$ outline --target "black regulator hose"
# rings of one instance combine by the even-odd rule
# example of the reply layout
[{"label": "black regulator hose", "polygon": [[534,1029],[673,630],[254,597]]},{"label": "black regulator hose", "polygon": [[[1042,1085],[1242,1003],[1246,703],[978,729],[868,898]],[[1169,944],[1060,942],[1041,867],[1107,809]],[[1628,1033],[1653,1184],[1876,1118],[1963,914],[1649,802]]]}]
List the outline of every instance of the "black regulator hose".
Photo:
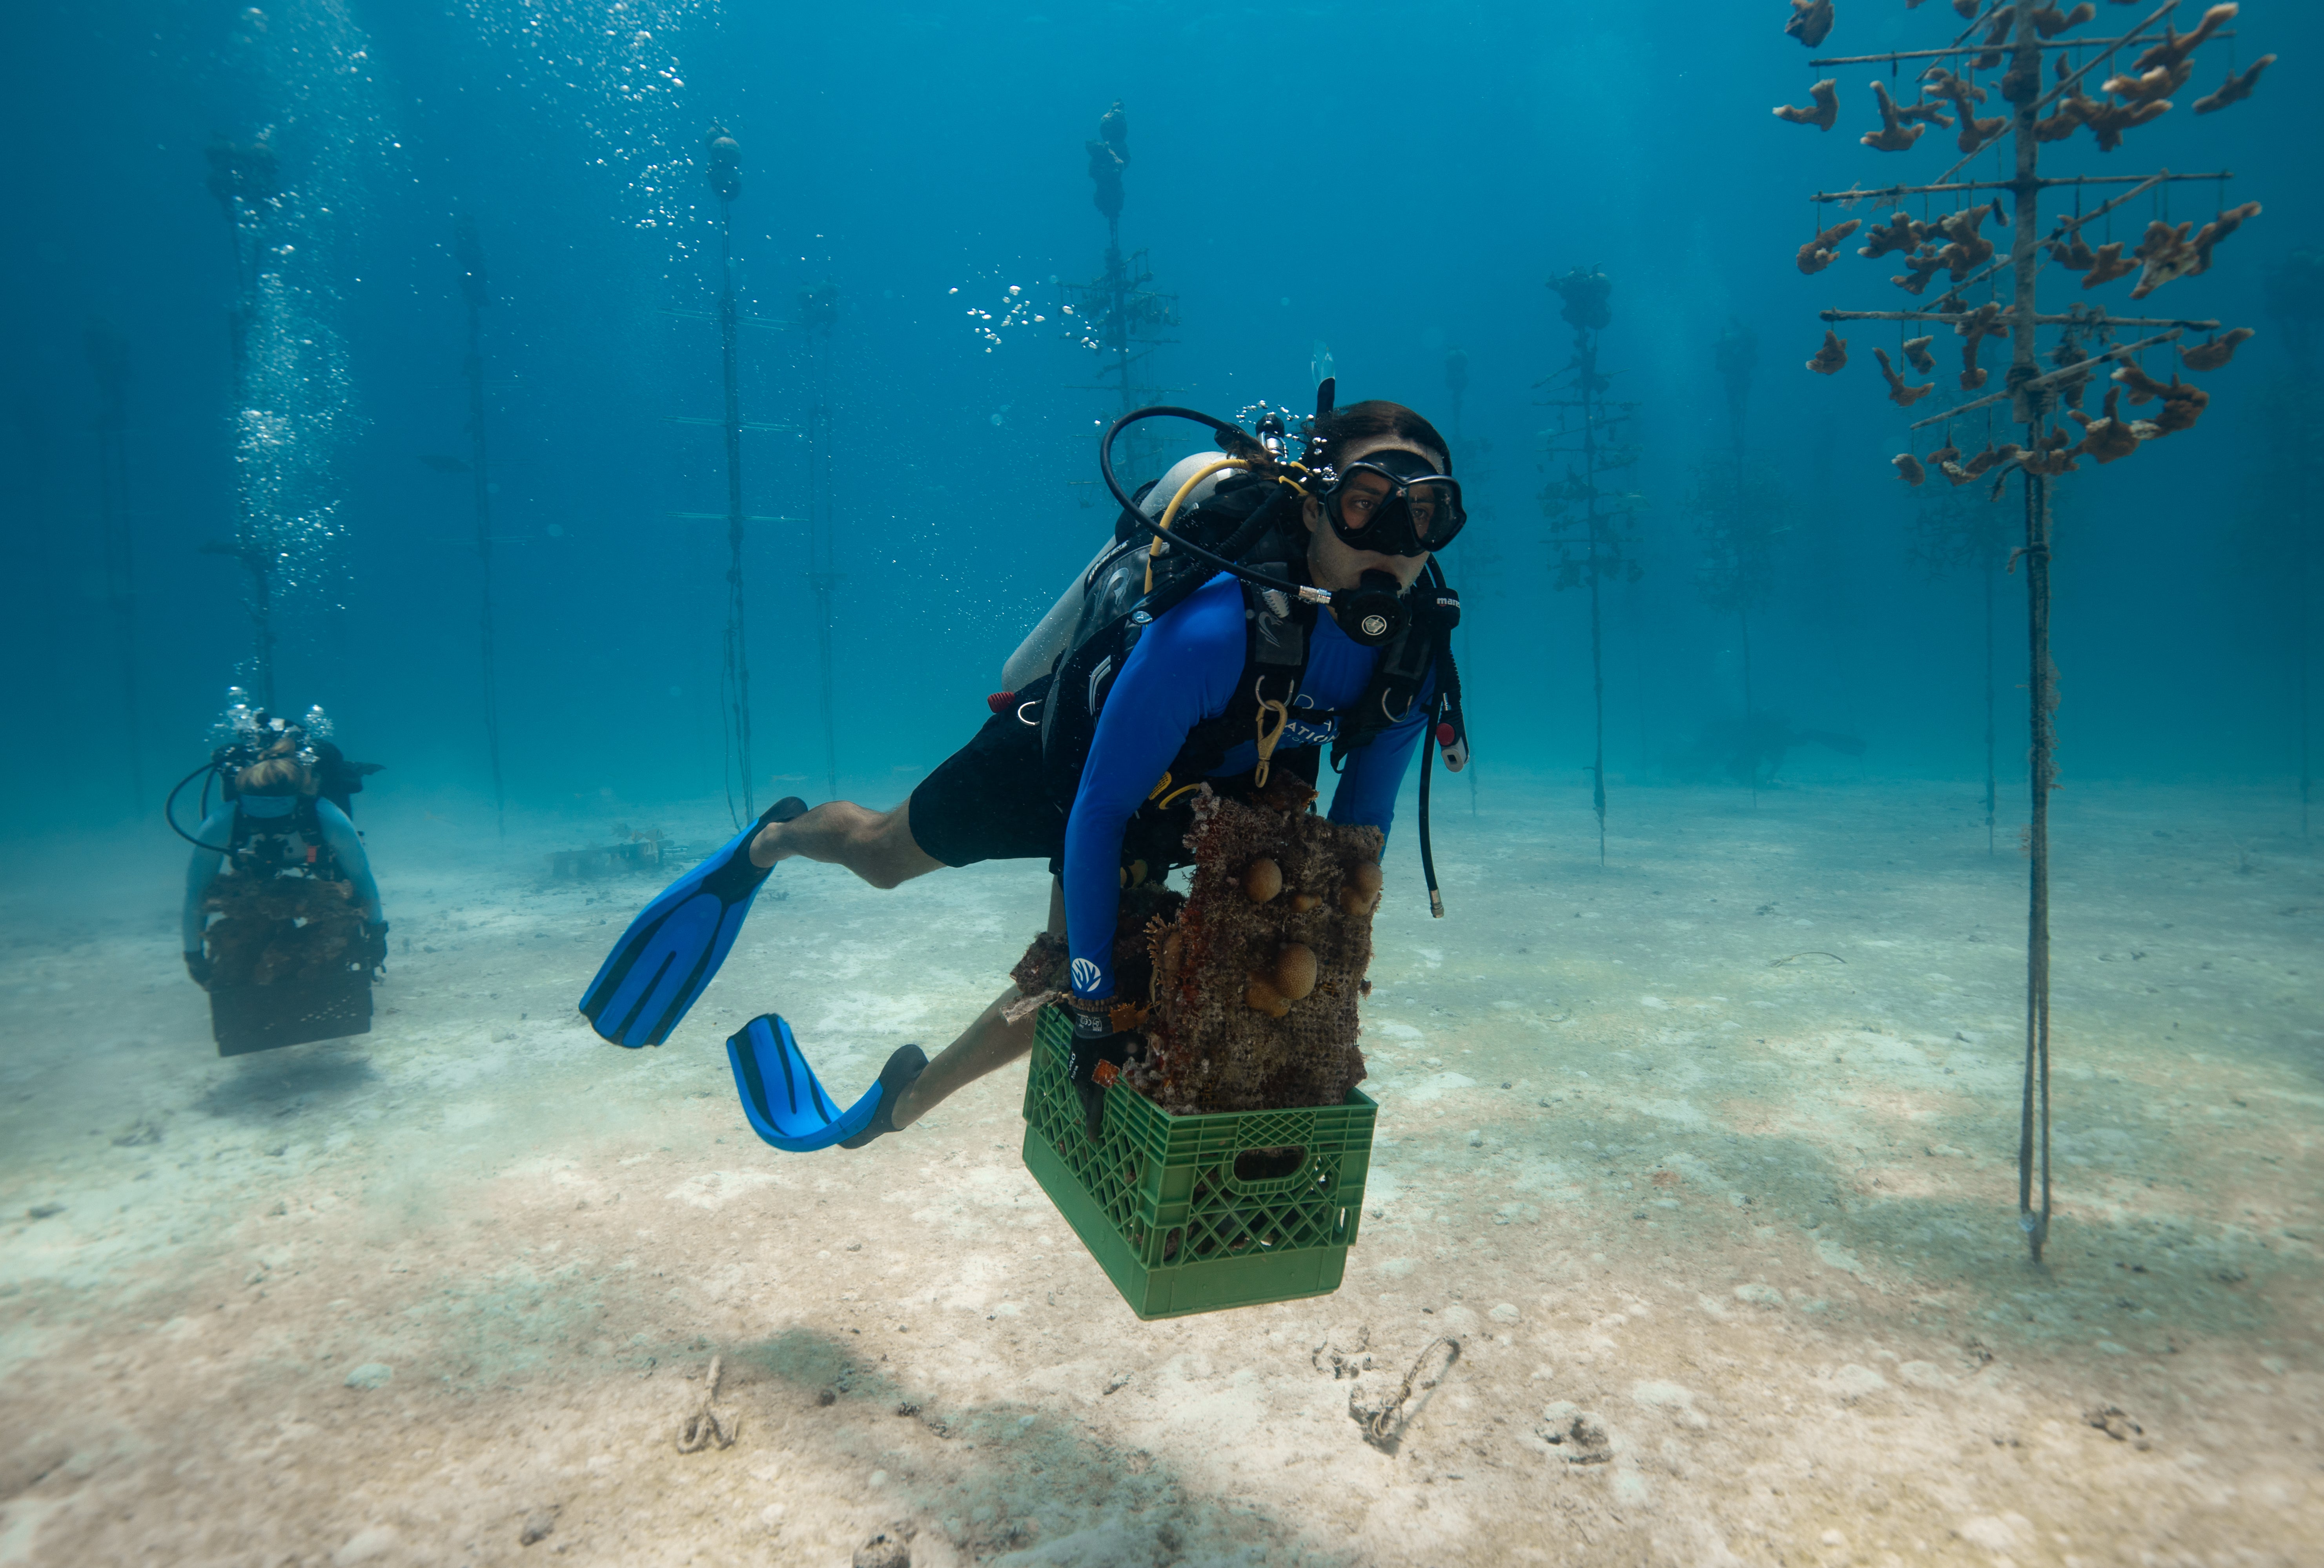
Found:
[{"label": "black regulator hose", "polygon": [[1433,918],[1443,918],[1444,910],[1433,859],[1429,809],[1432,765],[1435,737],[1435,711],[1434,703],[1424,725],[1423,753],[1418,788],[1418,842],[1423,870]]},{"label": "black regulator hose", "polygon": [[1111,447],[1119,434],[1135,422],[1156,417],[1176,417],[1211,428],[1221,438],[1222,449],[1233,456],[1265,455],[1259,441],[1237,425],[1197,410],[1176,406],[1157,405],[1134,410],[1119,418],[1101,439],[1099,457],[1101,472],[1107,487],[1125,512],[1136,517],[1143,515],[1135,502],[1124,492],[1112,468]]},{"label": "black regulator hose", "polygon": [[[189,773],[173,787],[165,798],[164,807],[165,820],[174,833],[198,848],[223,853],[229,852],[232,846],[208,844],[179,826],[174,818],[174,803],[180,793],[198,777],[215,776],[218,770],[215,760],[206,762]],[[206,779],[203,793],[203,799],[206,806],[208,785]]]},{"label": "black regulator hose", "polygon": [[1330,593],[1254,570],[1174,533],[1166,534],[1125,493],[1112,468],[1112,444],[1120,433],[1134,422],[1155,417],[1177,417],[1209,427],[1218,435],[1222,449],[1232,457],[1266,457],[1265,448],[1259,439],[1231,422],[1191,409],[1159,405],[1133,410],[1117,420],[1101,440],[1099,459],[1102,475],[1111,493],[1141,532],[1150,538],[1167,538],[1171,549],[1183,550],[1213,567],[1259,586],[1318,604],[1331,604]]}]

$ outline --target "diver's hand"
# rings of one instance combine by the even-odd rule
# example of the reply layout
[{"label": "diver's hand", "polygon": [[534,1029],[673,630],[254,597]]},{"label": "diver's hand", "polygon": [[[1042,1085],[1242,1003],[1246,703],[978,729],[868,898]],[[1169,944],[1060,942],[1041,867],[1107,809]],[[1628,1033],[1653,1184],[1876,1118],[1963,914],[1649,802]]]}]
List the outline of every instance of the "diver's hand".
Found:
[{"label": "diver's hand", "polygon": [[185,951],[183,957],[189,978],[206,992],[209,989],[212,971],[210,962],[204,951]]},{"label": "diver's hand", "polygon": [[383,918],[377,921],[367,921],[364,927],[364,947],[360,956],[374,972],[383,972],[388,955],[387,937],[391,924]]},{"label": "diver's hand", "polygon": [[1088,1134],[1094,1139],[1102,1130],[1105,1091],[1120,1077],[1120,1069],[1126,1064],[1133,1035],[1111,1029],[1109,1007],[1097,1003],[1097,1010],[1082,1010],[1088,1005],[1076,999],[1072,1010],[1076,1030],[1068,1054],[1067,1076],[1081,1096]]}]

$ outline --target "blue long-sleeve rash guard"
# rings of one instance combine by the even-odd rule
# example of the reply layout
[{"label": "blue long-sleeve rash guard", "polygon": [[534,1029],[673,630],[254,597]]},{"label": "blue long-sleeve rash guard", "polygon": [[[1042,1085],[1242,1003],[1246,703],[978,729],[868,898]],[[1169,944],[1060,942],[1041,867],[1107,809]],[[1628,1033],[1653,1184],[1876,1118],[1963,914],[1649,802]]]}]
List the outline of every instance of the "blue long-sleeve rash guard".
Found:
[{"label": "blue long-sleeve rash guard", "polygon": [[[217,874],[233,832],[236,805],[229,800],[213,810],[193,835],[198,844],[190,857],[181,912],[182,949],[189,954],[201,952],[208,916],[202,905],[212,881]],[[364,848],[349,818],[329,801],[317,801],[316,815],[323,839],[340,872],[351,882],[354,898],[366,921],[377,922],[383,917],[380,895]],[[242,807],[253,816],[287,817],[296,803],[285,798],[253,797],[244,798]]]},{"label": "blue long-sleeve rash guard", "polygon": [[[1064,884],[1074,992],[1085,1000],[1110,997],[1115,983],[1111,956],[1117,927],[1120,851],[1126,825],[1176,757],[1195,724],[1225,713],[1246,662],[1245,599],[1236,580],[1222,573],[1147,629],[1113,684],[1100,716],[1065,833]],[[1317,615],[1310,631],[1306,676],[1275,755],[1332,742],[1336,724],[1303,724],[1300,710],[1349,708],[1358,701],[1374,672],[1379,651],[1351,641],[1327,612]],[[1328,814],[1333,822],[1390,829],[1397,791],[1431,706],[1425,690],[1405,719],[1348,755]],[[1247,740],[1225,755],[1213,778],[1244,773],[1256,766],[1256,742]]]}]

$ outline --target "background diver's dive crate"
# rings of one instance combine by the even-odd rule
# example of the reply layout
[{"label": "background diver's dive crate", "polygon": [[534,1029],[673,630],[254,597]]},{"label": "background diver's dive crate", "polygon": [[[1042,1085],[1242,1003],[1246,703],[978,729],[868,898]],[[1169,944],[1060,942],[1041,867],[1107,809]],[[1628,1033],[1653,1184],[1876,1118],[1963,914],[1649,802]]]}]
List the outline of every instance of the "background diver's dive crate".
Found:
[{"label": "background diver's dive crate", "polygon": [[1377,1107],[1357,1090],[1340,1106],[1173,1117],[1121,1083],[1107,1090],[1103,1131],[1094,1142],[1088,1137],[1080,1096],[1065,1076],[1072,1027],[1063,1010],[1051,1005],[1039,1015],[1024,1103],[1024,1159],[1029,1170],[1140,1319],[1149,1320],[1330,1294],[1342,1283],[1347,1250],[1357,1239]]},{"label": "background diver's dive crate", "polygon": [[214,1040],[222,1057],[370,1032],[373,1016],[372,976],[368,966],[349,965],[330,971],[306,984],[214,985],[210,992]]}]

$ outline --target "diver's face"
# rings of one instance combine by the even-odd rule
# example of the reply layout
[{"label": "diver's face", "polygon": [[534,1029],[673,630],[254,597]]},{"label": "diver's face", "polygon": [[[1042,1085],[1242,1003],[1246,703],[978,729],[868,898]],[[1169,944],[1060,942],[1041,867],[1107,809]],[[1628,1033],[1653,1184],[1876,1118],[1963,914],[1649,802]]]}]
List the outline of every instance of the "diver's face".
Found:
[{"label": "diver's face", "polygon": [[[1395,577],[1401,587],[1408,588],[1425,568],[1429,555],[1399,556],[1357,549],[1344,542],[1324,519],[1321,503],[1312,497],[1304,502],[1303,517],[1309,533],[1308,563],[1314,586],[1331,591],[1353,588],[1366,571],[1384,572]],[[1412,452],[1441,471],[1445,462],[1443,456],[1390,436],[1351,446],[1341,457],[1342,467],[1379,452],[1393,449]],[[1351,488],[1362,493],[1349,498],[1353,505],[1360,507],[1364,493],[1388,494],[1387,482],[1369,473],[1357,473],[1351,480]]]}]

